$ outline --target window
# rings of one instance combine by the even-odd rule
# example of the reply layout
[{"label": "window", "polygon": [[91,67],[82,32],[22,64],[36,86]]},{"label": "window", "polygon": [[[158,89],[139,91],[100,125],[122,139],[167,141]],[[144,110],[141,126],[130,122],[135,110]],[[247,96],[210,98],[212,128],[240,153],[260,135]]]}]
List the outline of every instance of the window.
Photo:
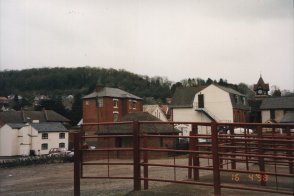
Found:
[{"label": "window", "polygon": [[43,150],[47,150],[48,148],[48,144],[47,143],[43,143],[42,145],[41,143],[41,149]]},{"label": "window", "polygon": [[137,101],[135,100],[130,100],[130,103],[129,108],[132,109],[136,109],[136,105]]},{"label": "window", "polygon": [[204,95],[203,94],[199,94],[198,97],[198,108],[204,108]]},{"label": "window", "polygon": [[234,99],[235,103],[238,103],[238,95],[234,95]]},{"label": "window", "polygon": [[102,106],[103,108],[103,98],[97,98],[97,107],[101,108]]},{"label": "window", "polygon": [[243,103],[243,105],[246,105],[246,98],[244,97],[242,97]]},{"label": "window", "polygon": [[42,139],[48,139],[48,133],[42,133]]},{"label": "window", "polygon": [[275,110],[270,110],[270,119],[273,120],[275,119]]},{"label": "window", "polygon": [[65,133],[59,133],[59,139],[64,139],[65,137]]},{"label": "window", "polygon": [[118,108],[118,99],[113,99],[113,106],[114,108]]},{"label": "window", "polygon": [[65,143],[59,143],[59,148],[65,148]]},{"label": "window", "polygon": [[116,122],[119,120],[119,113],[118,112],[114,112],[113,115],[113,121]]}]

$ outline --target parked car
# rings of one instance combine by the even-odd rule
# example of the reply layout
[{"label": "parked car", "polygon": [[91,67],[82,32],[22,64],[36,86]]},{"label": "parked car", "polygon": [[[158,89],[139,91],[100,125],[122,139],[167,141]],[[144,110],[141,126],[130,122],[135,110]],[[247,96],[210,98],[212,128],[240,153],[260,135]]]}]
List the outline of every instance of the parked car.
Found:
[{"label": "parked car", "polygon": [[51,148],[49,151],[49,156],[58,155],[63,155],[67,156],[72,157],[74,156],[74,152],[66,150],[65,148]]}]

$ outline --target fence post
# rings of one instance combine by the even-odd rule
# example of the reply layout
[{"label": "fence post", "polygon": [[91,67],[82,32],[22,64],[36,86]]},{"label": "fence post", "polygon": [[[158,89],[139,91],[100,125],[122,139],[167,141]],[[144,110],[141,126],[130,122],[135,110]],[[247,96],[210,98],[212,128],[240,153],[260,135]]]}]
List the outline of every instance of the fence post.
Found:
[{"label": "fence post", "polygon": [[216,122],[212,122],[211,125],[211,129],[212,145],[212,149],[213,167],[213,175],[214,191],[214,195],[218,196],[221,195],[220,177],[220,171],[219,166],[220,163],[218,153],[219,149],[218,148],[218,139],[217,124]]},{"label": "fence post", "polygon": [[[257,135],[259,140],[258,141],[258,154],[260,155],[264,155],[264,145],[263,147],[264,143],[259,139],[262,139],[262,128],[263,127],[259,126],[257,128]],[[260,172],[263,173],[265,172],[265,168],[264,157],[258,157],[258,161],[259,167]],[[266,184],[267,183],[263,180],[260,181],[261,186],[265,186]],[[262,173],[261,175],[263,175]]]},{"label": "fence post", "polygon": [[[234,127],[230,126],[229,132],[231,136],[230,135],[231,142],[231,146],[233,146],[231,149],[231,153],[235,153],[236,149],[235,151],[235,140],[234,140],[235,138]],[[236,156],[235,155],[231,155],[231,169],[236,169],[236,159],[235,161]]]},{"label": "fence post", "polygon": [[[287,146],[289,150],[288,152],[287,151],[287,156],[290,157],[292,157],[293,153],[293,152],[294,151],[289,149],[292,149],[293,144],[292,144],[291,140],[288,142],[286,143],[288,143]],[[293,160],[289,159],[289,172],[290,174],[294,174],[293,165]],[[290,139],[291,135],[290,128],[288,127],[286,127],[286,134]]]},{"label": "fence post", "polygon": [[[148,164],[148,151],[145,150],[143,153],[143,162],[146,164]],[[143,141],[143,148],[148,148],[148,138],[145,136],[148,134],[144,134]],[[145,179],[148,178],[148,165],[144,165],[144,177]],[[148,180],[144,180],[144,188],[145,190],[148,189],[149,185],[149,181]]]},{"label": "fence post", "polygon": [[[188,157],[188,167],[189,165],[188,172],[188,179],[192,179],[192,168],[191,168],[193,160],[192,159],[193,157],[191,152],[193,149],[193,141],[192,143],[193,139],[190,137],[189,138],[189,152],[190,150]],[[191,132],[190,130],[189,136],[194,136],[193,135],[192,130]],[[191,127],[193,126],[192,124]]]},{"label": "fence post", "polygon": [[[199,153],[197,152],[198,153],[193,153],[193,166],[200,166],[199,155]],[[198,145],[198,138],[192,138],[192,146],[193,144],[192,149],[195,151],[197,151],[199,150]],[[199,180],[199,169],[197,168],[193,168],[193,172],[194,180]],[[194,136],[198,135],[198,128],[196,124],[192,124],[192,136]]]},{"label": "fence post", "polygon": [[134,166],[133,166],[134,184],[134,191],[138,191],[141,190],[140,168],[140,140],[139,135],[140,125],[138,121],[133,121],[133,162]]},{"label": "fence post", "polygon": [[81,134],[80,132],[76,132],[75,134],[74,132],[74,196],[80,196],[80,186],[81,168],[81,156],[80,152],[81,140]]}]

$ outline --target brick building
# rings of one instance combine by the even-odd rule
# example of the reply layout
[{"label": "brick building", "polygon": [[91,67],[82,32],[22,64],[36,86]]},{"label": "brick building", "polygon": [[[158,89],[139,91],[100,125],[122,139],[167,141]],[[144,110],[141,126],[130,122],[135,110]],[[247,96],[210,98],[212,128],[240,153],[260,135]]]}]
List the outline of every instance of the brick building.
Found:
[{"label": "brick building", "polygon": [[101,85],[97,84],[96,86],[96,90],[92,93],[83,97],[83,123],[93,123],[110,122],[114,122],[121,121],[122,117],[123,116],[129,113],[138,112],[142,112],[143,108],[142,107],[142,98],[139,97],[127,92],[117,88],[113,88],[105,87]]}]

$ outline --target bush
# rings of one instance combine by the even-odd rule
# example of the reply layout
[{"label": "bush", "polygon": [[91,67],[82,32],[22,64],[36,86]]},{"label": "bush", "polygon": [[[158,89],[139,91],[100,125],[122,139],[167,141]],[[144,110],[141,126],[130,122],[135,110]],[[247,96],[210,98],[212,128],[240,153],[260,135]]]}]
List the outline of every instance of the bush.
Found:
[{"label": "bush", "polygon": [[36,156],[22,157],[11,160],[4,160],[0,161],[0,168],[9,168],[27,166],[34,165],[45,164],[60,163],[73,162],[73,157],[71,157],[63,155],[57,154],[59,155],[52,155],[50,156],[46,155]]}]

